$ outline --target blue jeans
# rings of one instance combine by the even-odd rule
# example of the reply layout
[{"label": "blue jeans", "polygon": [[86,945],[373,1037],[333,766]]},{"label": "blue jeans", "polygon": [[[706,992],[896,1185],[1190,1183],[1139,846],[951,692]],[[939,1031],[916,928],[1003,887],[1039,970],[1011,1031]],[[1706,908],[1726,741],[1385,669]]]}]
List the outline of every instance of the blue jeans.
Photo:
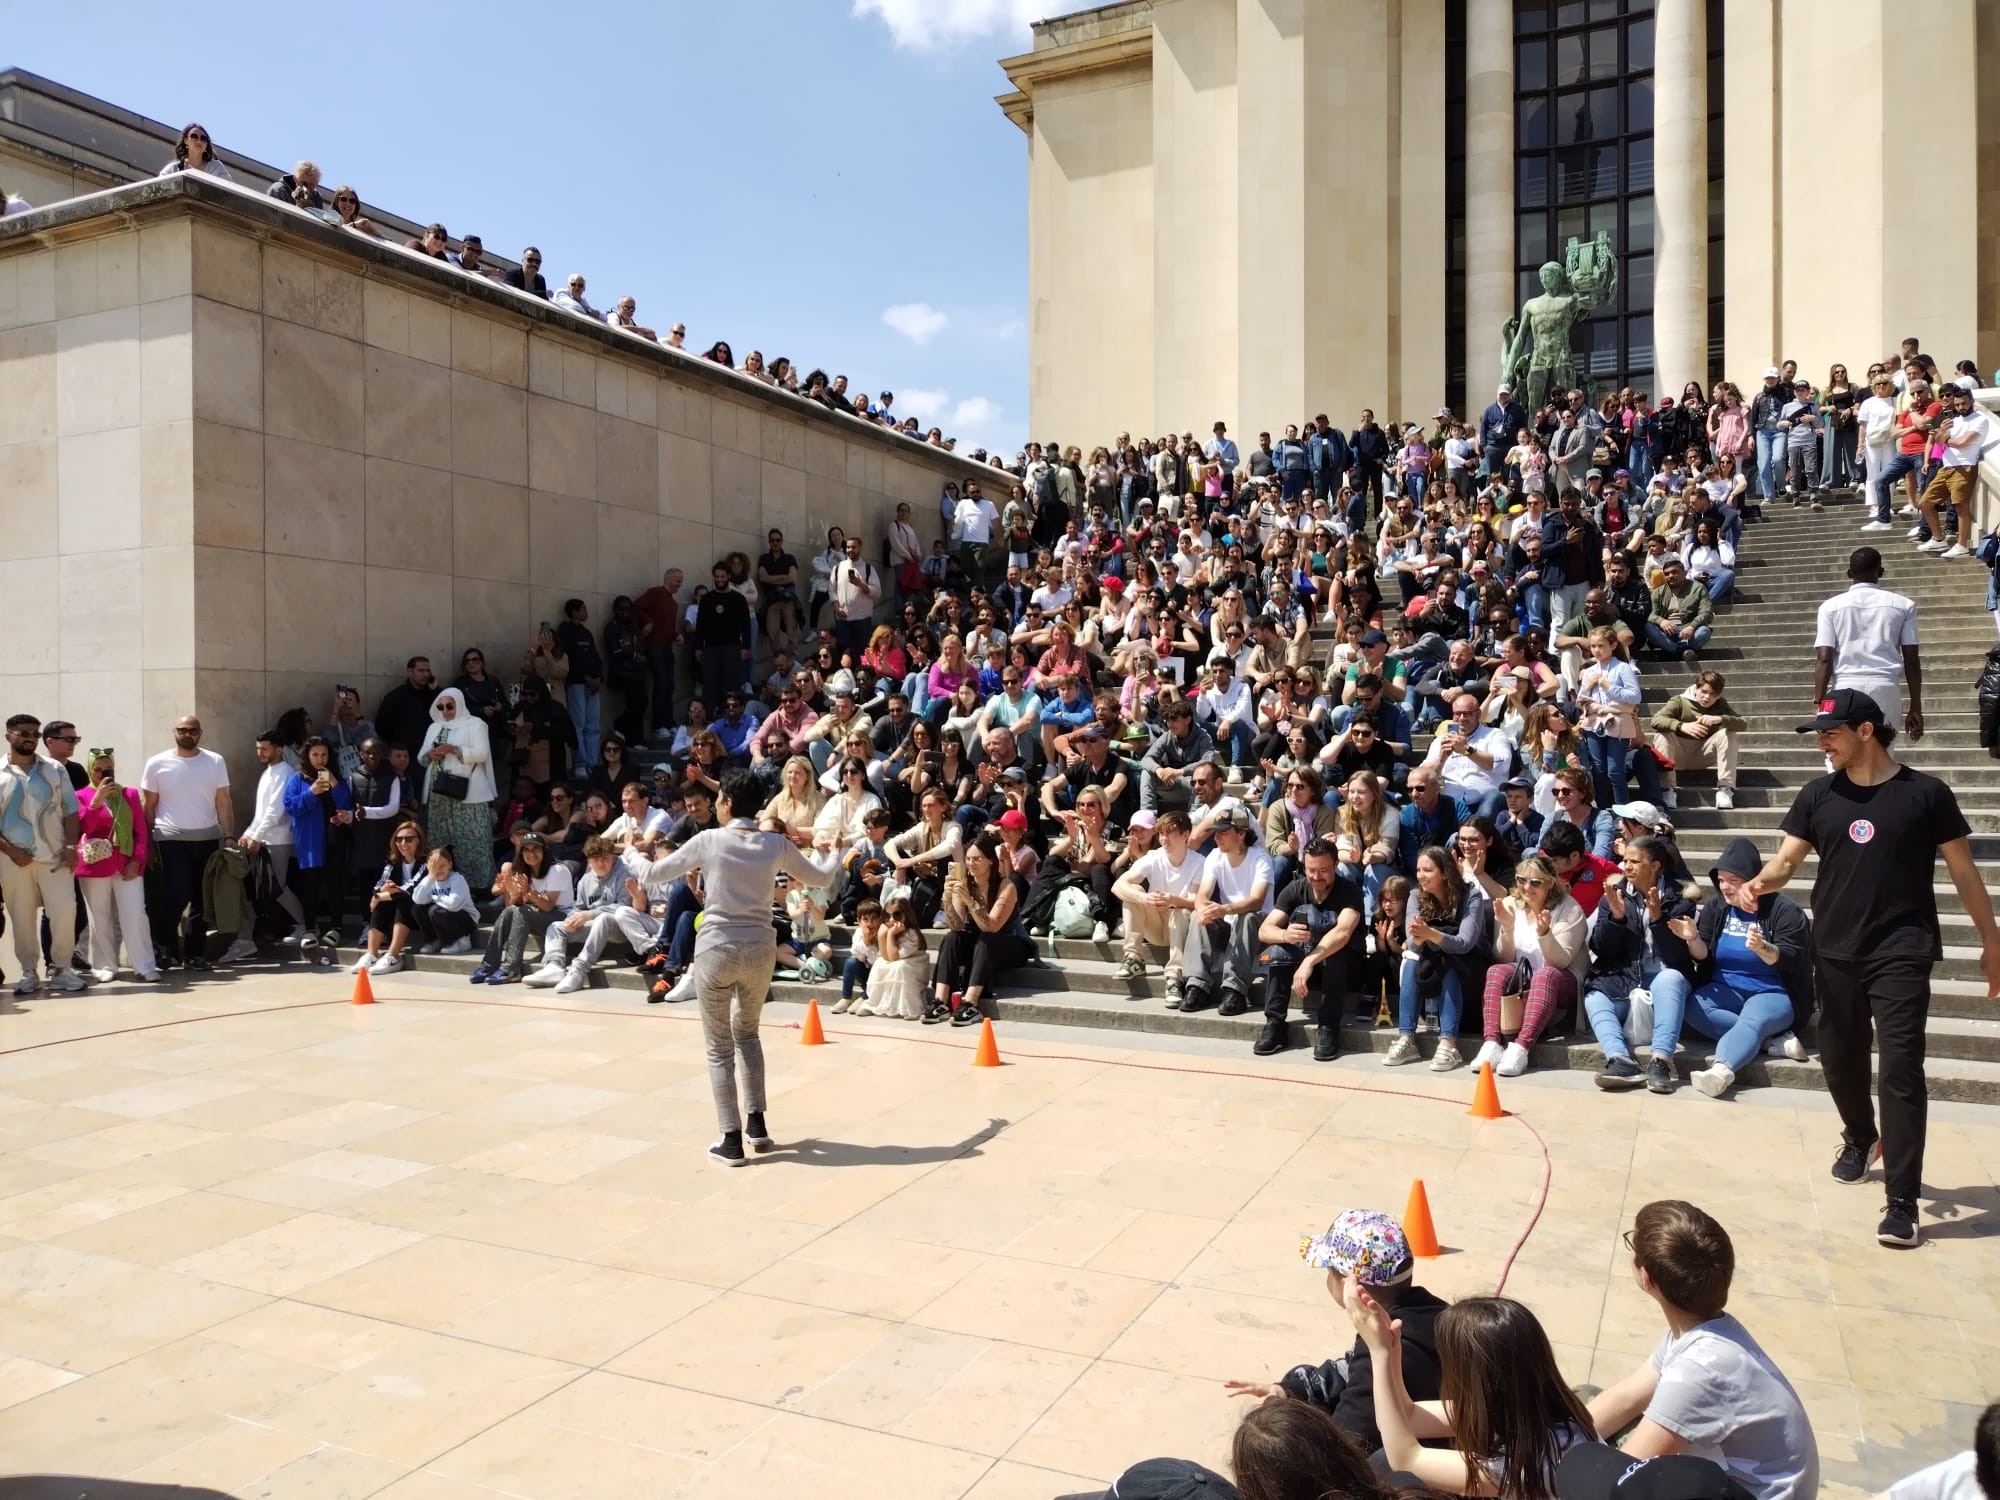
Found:
[{"label": "blue jeans", "polygon": [[1377,910],[1381,888],[1393,870],[1391,866],[1382,864],[1357,865],[1342,863],[1337,868],[1341,876],[1360,885],[1364,895],[1364,909],[1366,920],[1372,925]]},{"label": "blue jeans", "polygon": [[1702,1035],[1717,1041],[1714,1060],[1736,1073],[1758,1055],[1765,1041],[1793,1025],[1793,1006],[1787,993],[1780,989],[1744,996],[1725,981],[1717,980],[1688,993],[1684,1011],[1677,999],[1670,1009],[1655,995],[1655,1038],[1667,1037],[1669,1049],[1678,1038],[1683,1021]]},{"label": "blue jeans", "polygon": [[1899,452],[1878,468],[1874,493],[1874,519],[1887,522],[1891,516],[1893,487],[1905,477],[1922,469],[1923,455]]},{"label": "blue jeans", "polygon": [[1641,799],[1662,807],[1663,784],[1659,762],[1651,752],[1650,743],[1630,748],[1628,768],[1632,779],[1637,782]]},{"label": "blue jeans", "polygon": [[1710,573],[1704,581],[1704,586],[1712,601],[1719,605],[1727,601],[1733,589],[1735,570],[1724,568]]},{"label": "blue jeans", "polygon": [[1783,486],[1786,461],[1787,433],[1775,428],[1760,428],[1754,432],[1757,490],[1765,501],[1772,500]]},{"label": "blue jeans", "polygon": [[858,958],[850,956],[843,962],[841,995],[844,1000],[852,998],[857,988],[865,990],[866,979],[869,972],[869,965],[865,964]]},{"label": "blue jeans", "polygon": [[[1452,1039],[1459,1034],[1459,1022],[1463,1004],[1463,981],[1456,967],[1446,964],[1441,985],[1439,1020],[1439,1036]],[[1406,957],[1401,964],[1399,980],[1398,1013],[1398,1029],[1404,1036],[1414,1036],[1420,1007],[1420,999],[1415,957]]]},{"label": "blue jeans", "polygon": [[1522,588],[1525,617],[1525,628],[1531,630],[1544,630],[1548,628],[1548,592],[1540,583],[1529,583]]},{"label": "blue jeans", "polygon": [[[1688,977],[1672,969],[1660,969],[1646,978],[1644,987],[1650,991],[1654,1004],[1653,1053],[1672,1058],[1690,987]],[[1622,1024],[1631,1004],[1628,995],[1613,995],[1593,987],[1584,993],[1584,1010],[1596,1039],[1608,1059],[1616,1057],[1631,1059],[1632,1055]]]},{"label": "blue jeans", "polygon": [[587,771],[597,763],[600,746],[600,724],[599,711],[601,694],[592,692],[581,681],[569,681],[566,686],[567,706],[576,730],[578,742],[578,764]]},{"label": "blue jeans", "polygon": [[1225,731],[1220,725],[1216,726],[1218,740],[1226,739],[1230,748],[1230,764],[1236,766],[1254,763],[1253,746],[1255,735],[1250,724],[1240,719],[1230,723]]},{"label": "blue jeans", "polygon": [[1707,646],[1712,634],[1710,626],[1698,626],[1690,639],[1682,640],[1668,634],[1658,622],[1649,620],[1645,627],[1646,641],[1655,649],[1665,654],[1678,656],[1681,652],[1690,649],[1700,652]]},{"label": "blue jeans", "polygon": [[1625,800],[1629,743],[1623,739],[1596,731],[1585,731],[1581,737],[1582,757],[1593,781],[1596,805],[1601,808],[1608,808]]}]

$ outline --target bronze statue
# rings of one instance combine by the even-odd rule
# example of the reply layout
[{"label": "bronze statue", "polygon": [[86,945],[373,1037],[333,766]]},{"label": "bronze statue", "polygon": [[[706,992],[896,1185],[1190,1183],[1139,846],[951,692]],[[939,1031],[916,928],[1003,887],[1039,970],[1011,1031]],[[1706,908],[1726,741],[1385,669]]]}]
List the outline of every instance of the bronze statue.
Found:
[{"label": "bronze statue", "polygon": [[1581,389],[1589,400],[1594,394],[1589,378],[1581,369],[1570,339],[1573,327],[1593,310],[1610,302],[1615,297],[1617,270],[1609,232],[1602,232],[1588,245],[1572,237],[1566,246],[1565,263],[1545,262],[1538,274],[1545,293],[1524,303],[1520,314],[1504,324],[1500,381],[1522,395],[1529,412],[1538,409],[1553,391]]}]

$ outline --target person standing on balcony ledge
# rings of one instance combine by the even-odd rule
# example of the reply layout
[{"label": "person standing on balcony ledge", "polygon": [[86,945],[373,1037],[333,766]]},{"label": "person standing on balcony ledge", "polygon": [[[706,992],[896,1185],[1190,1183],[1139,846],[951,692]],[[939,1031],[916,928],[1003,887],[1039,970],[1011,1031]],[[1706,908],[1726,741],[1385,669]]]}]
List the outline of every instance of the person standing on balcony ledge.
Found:
[{"label": "person standing on balcony ledge", "polygon": [[[1860,1183],[1874,1160],[1885,1157],[1886,1208],[1877,1236],[1884,1246],[1909,1249],[1920,1242],[1917,1208],[1926,1128],[1924,1049],[1932,966],[1944,956],[1932,878],[1934,862],[1940,856],[1979,938],[1988,999],[2000,998],[2000,937],[1983,877],[1970,852],[1970,829],[1947,784],[1895,761],[1888,753],[1896,735],[1875,698],[1856,689],[1840,689],[1819,700],[1817,716],[1798,732],[1814,733],[1832,771],[1807,783],[1781,822],[1782,846],[1748,887],[1753,900],[1785,886],[1810,852],[1819,857],[1812,897],[1815,987],[1821,1010],[1819,1032],[1824,1078],[1845,1126],[1831,1174],[1840,1183]],[[1871,1029],[1880,1058],[1881,1129],[1870,1097]]]}]

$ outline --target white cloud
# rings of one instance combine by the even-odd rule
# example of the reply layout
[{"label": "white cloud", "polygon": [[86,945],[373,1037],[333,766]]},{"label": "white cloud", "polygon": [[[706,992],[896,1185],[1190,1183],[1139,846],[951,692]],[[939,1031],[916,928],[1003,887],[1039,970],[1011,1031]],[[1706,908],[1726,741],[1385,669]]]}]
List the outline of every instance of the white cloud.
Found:
[{"label": "white cloud", "polygon": [[976,396],[959,402],[952,412],[951,429],[958,433],[988,429],[998,422],[1004,413],[999,404],[983,396]]},{"label": "white cloud", "polygon": [[882,322],[915,344],[925,345],[947,325],[948,317],[944,312],[922,301],[889,306],[882,314]]},{"label": "white cloud", "polygon": [[960,45],[975,39],[1001,33],[1019,37],[1025,46],[1030,24],[1056,10],[1079,8],[1045,0],[853,0],[852,14],[857,17],[874,17],[887,26],[897,47],[920,51],[935,51]]},{"label": "white cloud", "polygon": [[894,410],[901,416],[914,416],[921,422],[928,424],[933,422],[947,410],[950,395],[944,391],[919,388],[907,388],[897,392]]}]

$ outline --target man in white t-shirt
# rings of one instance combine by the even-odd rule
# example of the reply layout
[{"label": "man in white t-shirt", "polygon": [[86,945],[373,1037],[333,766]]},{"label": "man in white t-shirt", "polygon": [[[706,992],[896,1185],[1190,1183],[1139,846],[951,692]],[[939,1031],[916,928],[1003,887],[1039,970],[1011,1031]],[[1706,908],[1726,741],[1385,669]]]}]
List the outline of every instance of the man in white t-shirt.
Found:
[{"label": "man in white t-shirt", "polygon": [[1469,691],[1452,698],[1450,721],[1434,739],[1422,764],[1439,769],[1444,792],[1487,816],[1495,816],[1505,802],[1502,784],[1511,772],[1512,744],[1500,728],[1480,724],[1480,699]]},{"label": "man in white t-shirt", "polygon": [[1235,662],[1226,654],[1213,660],[1209,666],[1210,682],[1196,697],[1196,715],[1219,747],[1228,744],[1231,765],[1242,766],[1253,762],[1252,746],[1255,734],[1255,704],[1247,684],[1235,676]]},{"label": "man in white t-shirt", "polygon": [[[193,972],[213,969],[206,955],[208,921],[203,906],[203,879],[207,861],[225,841],[234,841],[234,821],[227,764],[219,754],[201,748],[202,726],[197,716],[185,715],[173,725],[174,748],[149,758],[140,778],[143,807],[161,863],[162,905],[155,911],[158,965],[163,970],[183,964]],[[178,928],[179,953],[167,934]]]},{"label": "man in white t-shirt", "polygon": [[1202,1010],[1220,993],[1219,1013],[1226,1016],[1246,1013],[1258,952],[1257,929],[1272,903],[1273,868],[1267,852],[1249,843],[1253,819],[1240,803],[1217,817],[1214,826],[1215,847],[1206,858],[1182,955],[1187,978],[1180,1009],[1185,1012]]},{"label": "man in white t-shirt", "polygon": [[653,807],[645,786],[638,782],[628,782],[620,790],[621,813],[604,828],[604,836],[619,845],[621,854],[628,866],[650,862],[662,852],[661,846],[672,823],[664,810]]},{"label": "man in white t-shirt", "polygon": [[[1945,450],[1941,466],[1917,500],[1924,524],[1930,529],[1930,540],[1921,543],[1919,550],[1938,553],[1945,560],[1964,558],[1969,552],[1963,541],[1973,522],[1978,467],[1982,453],[2000,437],[1992,417],[1978,406],[1970,390],[1948,383],[1939,394],[1950,419],[1944,437]],[[1951,507],[1950,524],[1940,523],[1940,504]]]},{"label": "man in white t-shirt", "polygon": [[1666,1199],[1642,1206],[1628,1235],[1634,1280],[1663,1313],[1668,1329],[1656,1349],[1636,1370],[1589,1401],[1589,1412],[1600,1434],[1632,1428],[1621,1446],[1625,1454],[1638,1460],[1684,1453],[1714,1461],[1760,1500],[1814,1500],[1820,1479],[1816,1439],[1801,1400],[1782,1372],[1737,1319],[1724,1312],[1734,1268],[1733,1246],[1723,1226],[1692,1204]]},{"label": "man in white t-shirt", "polygon": [[[1852,551],[1847,574],[1851,581],[1849,589],[1819,604],[1814,644],[1815,670],[1813,702],[1819,703],[1835,688],[1851,688],[1867,693],[1882,708],[1885,722],[1908,732],[1914,741],[1924,733],[1921,700],[1922,675],[1918,639],[1917,608],[1913,600],[1880,587],[1884,564],[1877,548],[1865,546]],[[1905,709],[1902,689],[1907,676],[1910,701]]]},{"label": "man in white t-shirt", "polygon": [[959,550],[962,568],[975,584],[983,585],[987,550],[995,528],[999,523],[999,514],[992,502],[984,497],[976,481],[968,481],[965,490],[954,511],[953,534]]},{"label": "man in white t-shirt", "polygon": [[1175,810],[1156,815],[1151,809],[1135,813],[1130,826],[1155,828],[1155,847],[1134,861],[1114,883],[1113,891],[1123,904],[1124,957],[1118,975],[1127,981],[1142,979],[1146,971],[1146,945],[1164,949],[1167,1008],[1179,1008],[1184,995],[1182,954],[1206,861],[1188,846],[1191,822],[1186,812]]}]

